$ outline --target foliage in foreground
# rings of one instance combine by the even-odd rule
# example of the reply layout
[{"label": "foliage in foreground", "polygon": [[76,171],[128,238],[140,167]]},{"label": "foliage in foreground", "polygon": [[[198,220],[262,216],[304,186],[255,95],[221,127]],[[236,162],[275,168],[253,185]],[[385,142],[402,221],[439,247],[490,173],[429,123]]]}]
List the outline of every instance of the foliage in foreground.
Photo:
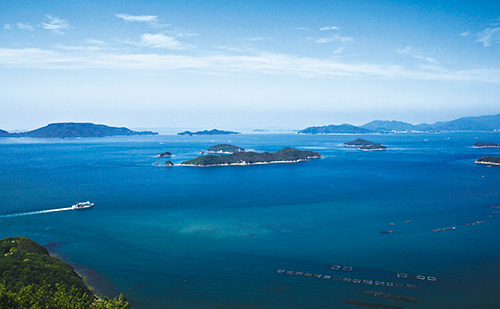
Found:
[{"label": "foliage in foreground", "polygon": [[130,308],[129,304],[121,294],[118,298],[110,300],[106,298],[98,300],[70,265],[55,257],[51,257],[45,248],[32,240],[24,237],[9,237],[0,241],[0,309],[6,308],[21,309],[28,308],[32,309],[87,308]]}]

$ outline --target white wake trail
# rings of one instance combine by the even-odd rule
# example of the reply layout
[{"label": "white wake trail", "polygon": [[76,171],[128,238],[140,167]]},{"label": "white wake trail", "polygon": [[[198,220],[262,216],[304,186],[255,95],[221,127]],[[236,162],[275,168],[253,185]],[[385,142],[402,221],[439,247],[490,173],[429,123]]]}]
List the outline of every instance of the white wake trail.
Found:
[{"label": "white wake trail", "polygon": [[29,212],[13,213],[15,214],[0,215],[0,218],[5,218],[22,216],[33,215],[46,213],[57,212],[61,211],[74,210],[72,207],[68,207],[64,208],[52,209],[42,210]]}]

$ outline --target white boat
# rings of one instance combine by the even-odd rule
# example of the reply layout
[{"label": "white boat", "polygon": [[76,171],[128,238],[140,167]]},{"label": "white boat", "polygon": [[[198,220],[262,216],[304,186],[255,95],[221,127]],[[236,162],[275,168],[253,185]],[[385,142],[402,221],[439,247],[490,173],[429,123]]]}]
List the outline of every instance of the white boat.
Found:
[{"label": "white boat", "polygon": [[79,202],[76,204],[72,206],[72,209],[78,210],[82,209],[86,209],[91,208],[94,206],[94,203],[90,203],[89,201],[85,202]]}]

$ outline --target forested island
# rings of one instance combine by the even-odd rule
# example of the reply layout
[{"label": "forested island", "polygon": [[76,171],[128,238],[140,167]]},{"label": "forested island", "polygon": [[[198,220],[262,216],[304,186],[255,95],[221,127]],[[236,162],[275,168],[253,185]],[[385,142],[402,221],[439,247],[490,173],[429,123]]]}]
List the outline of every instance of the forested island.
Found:
[{"label": "forested island", "polygon": [[178,133],[176,134],[179,135],[190,135],[188,136],[197,135],[224,135],[237,134],[241,134],[240,132],[228,131],[213,129],[212,130],[196,131],[197,132],[186,131]]},{"label": "forested island", "polygon": [[213,153],[226,154],[230,154],[238,152],[243,152],[246,150],[240,147],[228,144],[218,144],[207,149],[206,153]]},{"label": "forested island", "polygon": [[82,138],[95,137],[118,136],[143,135],[155,135],[159,133],[148,131],[134,131],[124,127],[112,127],[100,124],[86,123],[74,123],[71,122],[67,123],[52,123],[44,127],[35,130],[19,133],[9,133],[5,136],[6,131],[0,132],[0,136],[5,137],[14,137],[43,138]]},{"label": "forested island", "polygon": [[356,140],[349,142],[344,143],[345,148],[346,147],[356,147],[360,150],[365,151],[377,151],[386,150],[387,148],[386,146],[366,140],[362,139],[356,139]]},{"label": "forested island", "polygon": [[475,161],[475,163],[479,164],[494,165],[500,165],[500,157],[490,156],[485,156]]},{"label": "forested island", "polygon": [[499,148],[500,146],[498,143],[491,143],[493,142],[488,143],[480,142],[476,142],[473,146],[473,148]]},{"label": "forested island", "polygon": [[95,308],[99,309],[108,308],[130,308],[129,304],[122,295],[111,300],[104,298],[97,298],[71,266],[55,257],[51,257],[47,249],[34,241],[24,237],[8,237],[0,241],[0,308]]},{"label": "forested island", "polygon": [[355,126],[348,124],[309,127],[305,129],[298,131],[299,134],[344,134],[373,133],[394,133],[403,132],[407,133],[416,132],[446,132],[469,131],[476,131],[495,132],[500,131],[500,114],[494,115],[472,117],[465,117],[449,121],[439,122],[432,124],[425,123],[414,125],[406,122],[398,121],[375,120],[360,126]]},{"label": "forested island", "polygon": [[181,163],[181,165],[188,166],[195,166],[204,167],[215,166],[238,165],[268,164],[271,163],[293,163],[322,157],[320,153],[306,150],[303,151],[289,147],[287,147],[279,151],[273,153],[265,152],[261,153],[251,152],[237,152],[227,155],[206,155],[190,160]]}]

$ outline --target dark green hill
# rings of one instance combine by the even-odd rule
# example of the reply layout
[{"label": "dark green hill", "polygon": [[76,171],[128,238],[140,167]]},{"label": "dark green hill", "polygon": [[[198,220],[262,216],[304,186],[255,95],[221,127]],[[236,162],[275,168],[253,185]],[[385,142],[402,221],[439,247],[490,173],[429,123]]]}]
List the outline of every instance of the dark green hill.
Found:
[{"label": "dark green hill", "polygon": [[475,161],[475,163],[482,164],[500,165],[500,157],[489,156],[485,156]]},{"label": "dark green hill", "polygon": [[94,137],[116,136],[127,135],[154,135],[159,133],[148,131],[133,131],[124,127],[112,127],[104,125],[89,123],[53,123],[44,127],[31,131],[20,133],[13,133],[9,135],[13,137],[48,138],[71,138]]},{"label": "dark green hill", "polygon": [[46,283],[53,286],[57,283],[62,282],[70,288],[75,288],[79,297],[86,295],[92,299],[93,294],[70,265],[62,261],[55,257],[51,257],[46,249],[37,243],[27,238],[21,237],[10,237],[2,240],[0,244],[0,280],[6,283],[6,289],[18,292],[23,286],[30,285],[42,285]]},{"label": "dark green hill", "polygon": [[207,149],[206,153],[223,153],[228,154],[238,152],[243,152],[246,150],[240,147],[228,144],[218,144]]},{"label": "dark green hill", "polygon": [[181,163],[181,165],[200,166],[236,165],[242,165],[261,164],[277,162],[298,162],[322,157],[319,153],[310,151],[303,151],[288,147],[273,153],[265,152],[261,153],[251,152],[238,152],[228,155],[206,155]]},{"label": "dark green hill", "polygon": [[362,139],[356,139],[356,140],[349,142],[344,143],[344,146],[349,147],[357,147],[361,150],[366,150],[364,151],[373,150],[386,150],[387,148],[386,146],[366,140]]},{"label": "dark green hill", "polygon": [[473,146],[475,148],[499,148],[500,146],[498,143],[489,142],[489,143],[480,142],[476,142]]},{"label": "dark green hill", "polygon": [[128,303],[121,295],[119,299],[108,300],[98,300],[71,266],[55,257],[51,257],[47,249],[35,242],[25,237],[8,237],[0,241],[0,308],[130,308]]},{"label": "dark green hill", "polygon": [[188,136],[197,135],[223,135],[236,134],[240,134],[241,133],[232,131],[228,131],[213,129],[211,130],[198,131],[196,132],[186,131],[178,133],[176,134],[179,135],[190,135]]}]

